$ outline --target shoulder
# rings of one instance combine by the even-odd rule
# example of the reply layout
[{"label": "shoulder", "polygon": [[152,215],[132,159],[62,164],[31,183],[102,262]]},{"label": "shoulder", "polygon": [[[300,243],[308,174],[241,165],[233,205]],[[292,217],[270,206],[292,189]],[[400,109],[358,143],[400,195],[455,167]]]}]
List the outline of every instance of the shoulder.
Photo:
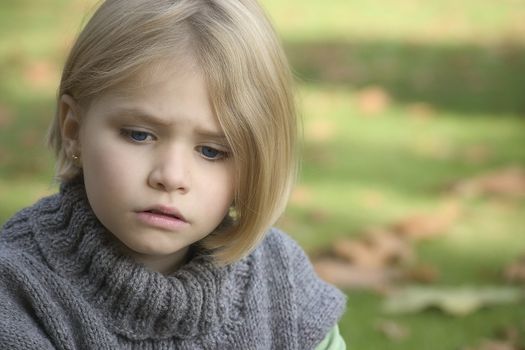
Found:
[{"label": "shoulder", "polygon": [[15,246],[0,246],[0,297],[7,297],[12,294],[18,297],[23,290],[27,289],[26,287],[32,284],[40,273],[36,267],[39,264],[23,250]]},{"label": "shoulder", "polygon": [[303,268],[308,269],[310,265],[309,259],[304,251],[297,242],[284,232],[276,228],[271,228],[267,233],[263,241],[258,248],[266,257],[270,257],[274,259],[278,259],[277,262],[285,265],[292,264],[289,268]]},{"label": "shoulder", "polygon": [[[24,256],[24,252],[14,247],[7,245],[0,245],[0,279],[5,282],[7,278],[8,279],[12,279],[16,275],[23,274],[28,267],[25,261]],[[6,283],[2,283],[1,286],[3,290],[3,287],[6,287]]]},{"label": "shoulder", "polygon": [[48,223],[45,221],[53,218],[48,213],[56,211],[60,203],[59,195],[55,194],[47,197],[44,197],[32,205],[22,209],[9,218],[1,228],[0,235],[0,246],[17,246],[21,248],[26,248],[30,242],[29,241],[40,227]]},{"label": "shoulder", "polygon": [[291,294],[290,301],[297,313],[298,325],[298,330],[307,330],[304,334],[304,348],[311,348],[321,341],[337,323],[345,310],[346,298],[343,293],[333,286],[320,279],[315,272],[310,261],[302,248],[290,236],[276,228],[272,228],[256,251],[260,264],[263,268],[265,274],[273,282],[271,288],[286,288],[285,294]]},{"label": "shoulder", "polygon": [[0,348],[17,349],[51,349],[53,348],[46,335],[40,326],[35,312],[34,305],[38,298],[31,291],[35,285],[34,280],[34,273],[28,260],[24,257],[24,253],[4,247],[0,248]]}]

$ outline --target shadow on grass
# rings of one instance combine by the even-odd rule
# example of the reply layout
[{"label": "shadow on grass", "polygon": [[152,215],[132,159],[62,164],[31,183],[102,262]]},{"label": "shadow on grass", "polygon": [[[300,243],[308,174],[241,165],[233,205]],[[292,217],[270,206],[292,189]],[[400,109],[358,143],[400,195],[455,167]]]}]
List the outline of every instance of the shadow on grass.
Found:
[{"label": "shadow on grass", "polygon": [[466,114],[516,114],[525,116],[525,46],[512,42],[490,45],[462,44],[439,44],[380,41],[353,41],[285,42],[285,48],[297,75],[301,82],[319,85],[335,85],[358,89],[370,85],[382,86],[393,98],[402,103],[421,102],[429,103],[436,108]]},{"label": "shadow on grass", "polygon": [[[501,166],[503,162],[499,158],[491,159],[481,163],[473,163],[456,156],[438,159],[422,155],[397,147],[392,146],[386,147],[380,144],[354,145],[350,146],[343,143],[320,146],[308,143],[303,150],[304,161],[302,169],[303,180],[310,183],[322,182],[344,186],[351,183],[363,185],[367,188],[389,189],[412,198],[425,198],[439,194],[450,185],[455,182]],[[333,149],[344,149],[335,154]]]}]

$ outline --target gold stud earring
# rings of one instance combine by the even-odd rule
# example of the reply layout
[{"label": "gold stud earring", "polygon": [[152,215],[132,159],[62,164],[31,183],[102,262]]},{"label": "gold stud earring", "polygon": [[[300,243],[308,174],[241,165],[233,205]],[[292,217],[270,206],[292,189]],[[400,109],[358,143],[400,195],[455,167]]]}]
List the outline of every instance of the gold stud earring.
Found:
[{"label": "gold stud earring", "polygon": [[71,157],[73,160],[73,164],[78,167],[81,167],[80,156],[76,154],[72,154]]},{"label": "gold stud earring", "polygon": [[238,219],[238,213],[236,207],[233,205],[229,207],[228,215],[233,221],[237,221]]}]

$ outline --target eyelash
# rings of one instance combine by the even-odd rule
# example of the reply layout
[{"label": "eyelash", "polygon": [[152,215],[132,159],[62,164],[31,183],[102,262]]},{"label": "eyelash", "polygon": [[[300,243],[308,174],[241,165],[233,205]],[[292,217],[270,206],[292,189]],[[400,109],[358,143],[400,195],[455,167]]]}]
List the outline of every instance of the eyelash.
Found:
[{"label": "eyelash", "polygon": [[[229,157],[227,156],[229,156],[228,152],[219,150],[209,146],[198,146],[197,149],[198,150],[200,155],[205,159],[211,161],[217,161],[222,160]],[[216,157],[213,158],[205,155],[202,153],[206,150],[210,150],[217,153]]]},{"label": "eyelash", "polygon": [[[129,129],[124,128],[120,130],[120,134],[128,140],[133,143],[141,144],[144,143],[154,141],[157,139],[152,133],[146,131]],[[229,153],[226,151],[222,151],[210,146],[198,146],[197,150],[201,156],[205,159],[209,161],[219,161],[225,159],[229,157]],[[146,138],[142,140],[135,139],[132,135],[136,133],[141,134]],[[216,157],[211,157],[204,154],[205,150],[216,153]],[[151,138],[148,140],[146,139]]]},{"label": "eyelash", "polygon": [[[143,143],[156,140],[156,137],[151,133],[144,131],[139,130],[127,129],[124,128],[120,130],[120,134],[123,136],[128,140],[135,143]],[[137,133],[142,134],[146,136],[146,139],[140,140],[135,139],[131,136],[135,133]],[[151,139],[147,140],[146,140],[149,136],[150,138]]]}]

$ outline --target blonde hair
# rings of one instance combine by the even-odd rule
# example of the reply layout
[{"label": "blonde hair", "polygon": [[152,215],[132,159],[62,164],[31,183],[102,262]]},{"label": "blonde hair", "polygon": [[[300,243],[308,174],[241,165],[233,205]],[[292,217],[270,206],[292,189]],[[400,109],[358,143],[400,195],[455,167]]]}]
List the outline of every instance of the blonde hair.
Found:
[{"label": "blonde hair", "polygon": [[[210,250],[218,263],[227,264],[236,261],[250,252],[283,212],[296,176],[297,165],[296,148],[297,122],[290,69],[280,44],[267,17],[255,0],[106,0],[96,11],[79,36],[65,64],[58,93],[58,100],[65,94],[69,95],[82,106],[86,106],[104,92],[136,74],[143,68],[167,57],[183,57],[189,55],[196,60],[205,77],[213,109],[231,147],[235,166],[235,194],[233,206],[234,216],[224,219],[227,223],[199,243]],[[57,157],[57,178],[67,181],[80,175],[81,171],[66,154],[61,137],[58,110],[49,133],[49,142]]]}]

